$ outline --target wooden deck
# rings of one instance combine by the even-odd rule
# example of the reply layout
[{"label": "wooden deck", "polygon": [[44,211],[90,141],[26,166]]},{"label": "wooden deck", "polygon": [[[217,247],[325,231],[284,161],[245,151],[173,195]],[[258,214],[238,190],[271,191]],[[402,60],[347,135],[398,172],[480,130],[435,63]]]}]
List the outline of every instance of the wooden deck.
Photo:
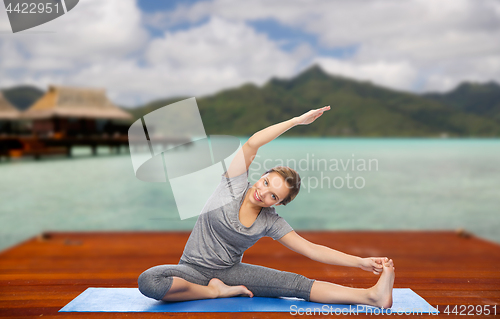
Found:
[{"label": "wooden deck", "polygon": [[[153,318],[162,317],[191,318],[235,318],[233,313],[57,313],[61,308],[89,287],[137,287],[137,278],[142,271],[159,264],[177,264],[189,234],[188,232],[56,232],[36,237],[0,253],[0,318]],[[411,288],[442,312],[447,305],[497,305],[497,314],[500,310],[500,245],[473,237],[459,236],[454,232],[399,231],[395,232],[299,232],[300,235],[315,243],[322,244],[349,253],[365,257],[372,256],[386,256],[395,260],[396,272],[395,288]],[[302,274],[308,277],[354,287],[369,287],[377,281],[377,276],[359,269],[332,266],[315,262],[287,249],[269,238],[263,238],[245,253],[243,261]],[[238,313],[237,318],[271,318],[292,317],[289,313]],[[441,317],[452,318],[460,316],[440,314]],[[495,318],[494,315],[473,317]]]}]

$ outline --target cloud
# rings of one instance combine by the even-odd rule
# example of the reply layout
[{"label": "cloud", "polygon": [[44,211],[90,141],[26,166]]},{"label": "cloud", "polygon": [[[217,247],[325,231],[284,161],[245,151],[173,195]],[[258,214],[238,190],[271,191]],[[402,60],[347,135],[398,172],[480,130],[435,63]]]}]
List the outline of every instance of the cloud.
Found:
[{"label": "cloud", "polygon": [[[73,66],[102,60],[122,57],[140,49],[148,39],[148,33],[140,23],[141,15],[133,0],[109,0],[105,1],[93,0],[80,1],[75,9],[56,19],[40,26],[17,34],[2,34],[1,44],[15,43],[20,47],[18,51],[22,51],[24,55],[29,57],[30,65],[27,66],[31,69],[44,68],[49,59],[55,62],[65,63],[70,62]],[[2,19],[7,20],[6,12],[2,12]],[[49,33],[36,33],[47,29]],[[2,30],[6,27],[2,23]]]},{"label": "cloud", "polygon": [[111,98],[119,103],[134,105],[156,98],[172,96],[193,96],[209,94],[219,90],[251,82],[261,85],[272,76],[292,76],[295,70],[305,58],[310,57],[310,49],[306,46],[301,46],[291,53],[284,52],[264,35],[256,33],[251,27],[241,22],[233,22],[213,16],[207,23],[192,29],[174,32],[165,32],[164,37],[152,39],[143,50],[143,63],[138,63],[136,58],[106,59],[94,62],[91,66],[80,69],[73,74],[67,75],[65,82],[74,85],[86,83],[107,88]]},{"label": "cloud", "polygon": [[[292,52],[284,52],[264,34],[260,34],[245,23],[214,16],[201,25],[186,30],[166,31],[162,37],[151,38],[147,33],[139,10],[132,0],[115,0],[99,1],[87,0],[63,17],[38,27],[34,31],[15,34],[3,33],[0,42],[0,52],[6,52],[0,61],[0,87],[10,86],[14,83],[33,84],[43,87],[52,84],[101,87],[107,88],[109,96],[118,103],[131,106],[156,98],[183,95],[202,95],[249,82],[261,84],[273,76],[291,76],[312,53],[308,45],[300,45]],[[41,30],[55,30],[50,33],[36,33]]]},{"label": "cloud", "polygon": [[161,65],[177,73],[190,78],[193,83],[203,83],[207,86],[233,85],[249,81],[257,83],[261,83],[271,75],[291,76],[300,60],[308,55],[308,50],[303,48],[291,54],[283,52],[276,43],[268,39],[266,35],[258,33],[243,22],[235,22],[213,16],[206,24],[188,30],[175,32],[166,32],[164,36],[151,42],[145,53],[148,62],[152,65]]},{"label": "cloud", "polygon": [[299,47],[292,53],[283,52],[276,43],[270,40],[264,35],[258,33],[246,24],[242,22],[235,22],[213,16],[208,22],[200,26],[187,30],[175,32],[165,32],[164,37],[153,40],[145,51],[145,56],[148,63],[148,68],[158,70],[162,75],[156,78],[158,82],[152,85],[157,87],[156,93],[160,96],[170,95],[202,95],[250,82],[259,85],[263,83],[273,76],[291,77],[304,60],[311,56],[310,48],[306,45]]},{"label": "cloud", "polygon": [[[41,87],[51,84],[103,87],[107,88],[111,98],[118,103],[131,106],[156,98],[183,95],[203,95],[250,82],[261,84],[273,76],[291,77],[310,64],[318,63],[329,72],[372,82],[397,89],[419,91],[445,91],[464,80],[488,81],[500,79],[500,2],[493,0],[476,1],[472,0],[375,0],[327,1],[319,0],[233,1],[225,0],[203,1],[188,5],[182,4],[172,11],[142,14],[134,0],[85,0],[65,15],[48,23],[21,33],[11,34],[5,11],[0,10],[0,87],[22,84],[34,84]],[[314,48],[300,39],[292,52],[282,50],[283,39],[272,39],[264,32],[255,30],[251,22],[269,18],[286,28],[299,30],[317,40],[318,45]],[[340,59],[329,52],[346,47],[356,48],[352,53]],[[153,37],[147,29],[152,27],[156,30]]]},{"label": "cloud", "polygon": [[403,61],[377,61],[361,64],[343,60],[330,58],[321,57],[316,59],[315,62],[323,67],[326,72],[360,80],[366,80],[384,86],[397,89],[404,90],[408,89],[418,78],[418,71],[407,62]]},{"label": "cloud", "polygon": [[[445,90],[470,77],[475,79],[481,68],[481,63],[475,63],[488,56],[495,71],[483,73],[478,80],[500,79],[500,71],[498,64],[500,55],[500,2],[493,0],[478,1],[470,0],[413,0],[333,1],[311,0],[306,3],[300,0],[293,1],[285,0],[269,2],[262,0],[248,1],[244,3],[226,0],[217,0],[210,2],[200,2],[188,7],[181,7],[162,16],[169,20],[170,25],[185,22],[193,23],[212,15],[244,21],[272,18],[291,28],[296,28],[316,36],[320,44],[326,48],[337,48],[356,46],[359,50],[345,62],[326,56],[318,56],[315,60],[324,63],[324,67],[331,70],[339,70],[356,78],[378,78],[386,80],[377,83],[383,84],[396,83],[392,87],[414,90]],[[157,15],[157,24],[160,25],[161,15]],[[463,68],[464,61],[470,61],[465,63],[469,68]],[[448,80],[435,81],[436,77]],[[387,65],[390,69],[384,69],[383,65]],[[399,75],[401,81],[394,79]],[[414,82],[408,81],[413,76]]]},{"label": "cloud", "polygon": [[161,17],[169,22],[162,25],[172,25],[185,22],[194,23],[207,17],[214,16],[240,21],[247,21],[272,18],[285,25],[306,31],[317,36],[321,44],[327,47],[342,47],[360,44],[370,47],[375,47],[384,53],[396,51],[425,59],[430,58],[434,55],[438,58],[461,55],[462,51],[466,56],[471,51],[467,44],[474,43],[479,45],[475,52],[499,52],[500,44],[499,40],[486,46],[483,41],[487,38],[493,41],[500,33],[500,2],[493,0],[478,1],[470,0],[410,0],[406,1],[392,0],[366,0],[336,1],[310,0],[306,2],[299,0],[280,0],[271,2],[263,0],[248,1],[243,3],[229,0],[201,1],[189,7],[182,6],[171,12],[156,14],[156,24],[161,25]]},{"label": "cloud", "polygon": [[[94,86],[92,81],[84,82],[74,79],[77,75],[87,68],[97,68],[101,65],[124,59],[141,50],[148,40],[148,33],[141,23],[141,15],[134,0],[86,0],[79,3],[77,7],[61,17],[35,28],[14,34],[11,33],[5,10],[0,10],[0,20],[5,22],[0,25],[2,32],[0,36],[0,52],[5,53],[0,60],[0,87],[10,86],[14,82],[21,84],[32,84],[42,87],[52,84],[64,85],[73,83],[82,86]],[[105,76],[106,69],[102,68],[98,77]]]}]

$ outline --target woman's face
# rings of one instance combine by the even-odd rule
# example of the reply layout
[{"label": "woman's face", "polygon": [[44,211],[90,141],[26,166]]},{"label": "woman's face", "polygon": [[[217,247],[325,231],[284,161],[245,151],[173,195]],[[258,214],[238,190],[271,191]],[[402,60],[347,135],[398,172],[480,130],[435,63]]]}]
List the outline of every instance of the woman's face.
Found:
[{"label": "woman's face", "polygon": [[258,206],[265,207],[269,207],[273,205],[281,205],[280,201],[281,202],[289,193],[288,185],[286,184],[284,179],[278,173],[272,172],[263,176],[253,185],[251,189],[251,193],[249,197],[252,203]]}]

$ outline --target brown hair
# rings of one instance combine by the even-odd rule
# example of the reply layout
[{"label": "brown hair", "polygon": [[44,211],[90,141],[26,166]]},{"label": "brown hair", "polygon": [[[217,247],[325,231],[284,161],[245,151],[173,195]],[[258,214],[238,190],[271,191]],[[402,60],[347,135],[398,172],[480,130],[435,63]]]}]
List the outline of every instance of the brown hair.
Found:
[{"label": "brown hair", "polygon": [[274,172],[280,175],[285,181],[289,190],[288,196],[283,199],[280,203],[285,206],[295,198],[298,194],[300,190],[301,179],[298,173],[294,169],[284,166],[276,166],[266,171],[262,176],[263,176],[269,173]]}]

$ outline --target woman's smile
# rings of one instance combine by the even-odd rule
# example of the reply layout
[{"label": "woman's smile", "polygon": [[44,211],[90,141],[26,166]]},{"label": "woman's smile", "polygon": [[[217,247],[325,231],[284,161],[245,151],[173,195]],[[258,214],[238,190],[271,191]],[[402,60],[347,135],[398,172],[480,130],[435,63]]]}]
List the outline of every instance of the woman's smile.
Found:
[{"label": "woman's smile", "polygon": [[257,195],[257,190],[255,190],[254,193],[254,197],[257,201],[262,202],[262,200],[260,200],[258,194]]}]

